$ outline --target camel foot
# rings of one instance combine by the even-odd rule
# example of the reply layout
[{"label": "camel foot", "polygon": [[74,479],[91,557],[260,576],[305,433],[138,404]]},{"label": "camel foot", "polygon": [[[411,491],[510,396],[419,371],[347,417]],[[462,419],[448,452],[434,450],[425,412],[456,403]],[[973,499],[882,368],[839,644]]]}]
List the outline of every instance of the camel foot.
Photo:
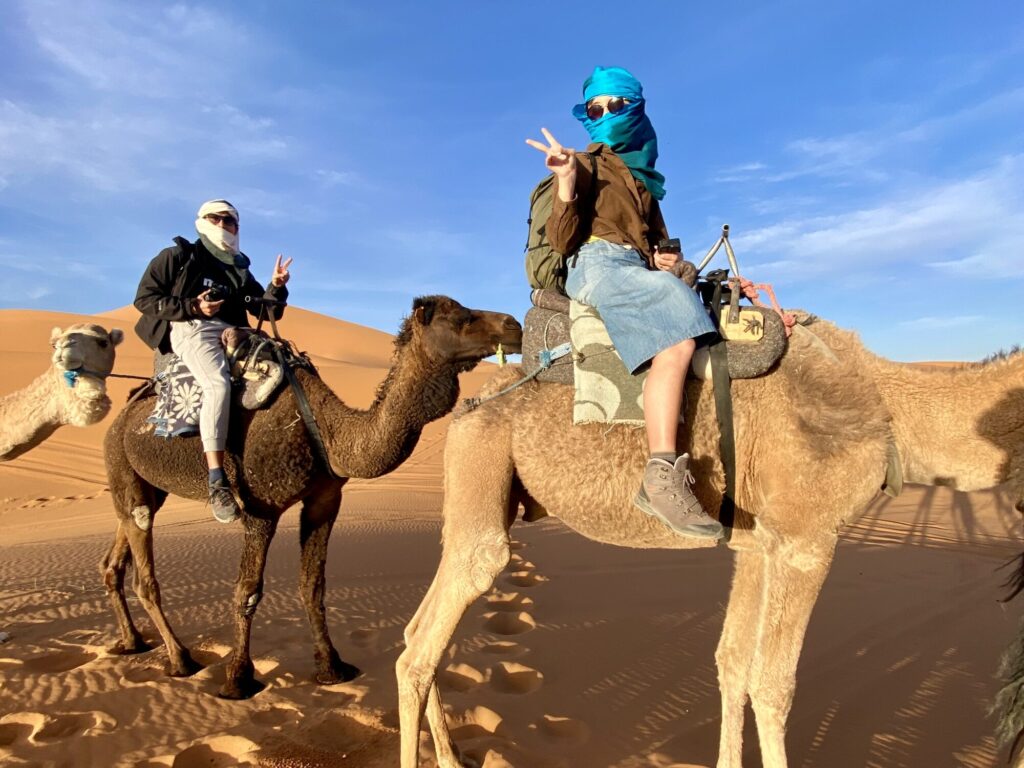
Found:
[{"label": "camel foot", "polygon": [[229,679],[217,693],[218,698],[232,700],[243,700],[252,698],[264,690],[266,686],[253,677],[247,677],[249,678]]},{"label": "camel foot", "polygon": [[171,660],[168,667],[167,674],[172,677],[190,677],[203,669],[204,666],[195,661],[187,651],[183,651],[180,658],[177,661]]},{"label": "camel foot", "polygon": [[363,674],[359,668],[346,662],[335,656],[327,669],[319,671],[314,675],[315,682],[320,685],[332,685],[351,681]]},{"label": "camel foot", "polygon": [[106,652],[112,655],[132,655],[144,653],[151,650],[155,647],[149,644],[140,637],[136,637],[130,643],[126,643],[123,639],[106,648]]}]

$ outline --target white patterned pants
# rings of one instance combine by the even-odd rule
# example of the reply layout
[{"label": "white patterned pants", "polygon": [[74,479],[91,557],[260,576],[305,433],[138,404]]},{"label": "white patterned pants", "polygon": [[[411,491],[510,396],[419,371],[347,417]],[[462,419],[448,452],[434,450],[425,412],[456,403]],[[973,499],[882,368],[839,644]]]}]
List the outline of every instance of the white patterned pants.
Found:
[{"label": "white patterned pants", "polygon": [[225,451],[230,413],[231,389],[230,374],[221,336],[228,324],[216,318],[171,322],[170,340],[172,349],[183,361],[202,389],[202,402],[200,412],[200,434],[204,452]]}]

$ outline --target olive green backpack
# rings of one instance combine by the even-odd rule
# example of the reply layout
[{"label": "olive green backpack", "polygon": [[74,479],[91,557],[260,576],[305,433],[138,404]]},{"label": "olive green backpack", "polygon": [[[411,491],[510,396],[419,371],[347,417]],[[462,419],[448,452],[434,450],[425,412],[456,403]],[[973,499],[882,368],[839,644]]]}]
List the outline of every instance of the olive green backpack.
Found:
[{"label": "olive green backpack", "polygon": [[[551,246],[546,233],[547,222],[552,209],[555,186],[555,174],[550,174],[537,184],[530,197],[530,214],[528,220],[528,238],[525,250],[525,267],[528,280],[532,288],[553,289],[564,295],[567,274],[566,256],[555,251]],[[589,159],[592,179],[596,179],[597,171],[595,157],[588,153],[576,153],[585,156]],[[596,183],[591,183],[591,189],[596,192]]]}]

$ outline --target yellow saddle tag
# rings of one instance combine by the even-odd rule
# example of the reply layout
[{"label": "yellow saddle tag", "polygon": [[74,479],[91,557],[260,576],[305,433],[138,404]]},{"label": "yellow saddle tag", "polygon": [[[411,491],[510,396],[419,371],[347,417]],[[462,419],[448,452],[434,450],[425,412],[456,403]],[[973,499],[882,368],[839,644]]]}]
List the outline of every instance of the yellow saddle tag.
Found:
[{"label": "yellow saddle tag", "polygon": [[764,325],[761,313],[757,311],[748,309],[740,309],[738,321],[734,323],[729,322],[730,307],[724,305],[720,312],[720,327],[722,336],[728,341],[751,342],[760,341],[764,335]]}]

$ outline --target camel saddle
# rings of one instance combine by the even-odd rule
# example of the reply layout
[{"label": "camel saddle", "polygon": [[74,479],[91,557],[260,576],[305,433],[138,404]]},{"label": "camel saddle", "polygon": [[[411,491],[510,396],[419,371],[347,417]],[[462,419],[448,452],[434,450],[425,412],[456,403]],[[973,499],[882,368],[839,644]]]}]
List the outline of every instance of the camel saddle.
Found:
[{"label": "camel saddle", "polygon": [[[597,368],[599,375],[617,382],[638,378],[627,371],[605,331],[602,339],[599,330],[573,335],[573,318],[595,319],[602,329],[603,325],[596,310],[574,302],[565,295],[550,289],[538,289],[531,292],[532,306],[525,317],[523,344],[523,368],[529,372],[544,367],[536,377],[540,381],[580,386],[581,378]],[[740,292],[730,290],[722,284],[728,280],[725,269],[709,273],[708,279],[695,283],[695,273],[687,269],[680,277],[697,290],[725,341],[729,379],[754,378],[766,374],[784,353],[787,342],[785,327],[779,315],[769,308],[738,306]],[[691,370],[699,379],[711,379],[710,347],[700,347],[695,354]],[[550,358],[551,351],[566,348],[571,346],[572,354]],[[638,384],[615,383],[619,390],[637,389]],[[720,287],[717,309],[712,310],[716,285]],[[597,357],[598,352],[612,353]]]},{"label": "camel saddle", "polygon": [[[221,337],[231,370],[233,401],[237,405],[248,410],[257,410],[265,405],[284,380],[283,368],[276,358],[275,349],[279,343],[262,332],[247,328],[232,327],[225,330]],[[154,364],[155,371],[156,403],[148,421],[155,425],[154,436],[167,438],[194,435],[199,433],[199,414],[202,402],[202,390],[189,370],[176,354],[162,354],[158,352]]]}]

